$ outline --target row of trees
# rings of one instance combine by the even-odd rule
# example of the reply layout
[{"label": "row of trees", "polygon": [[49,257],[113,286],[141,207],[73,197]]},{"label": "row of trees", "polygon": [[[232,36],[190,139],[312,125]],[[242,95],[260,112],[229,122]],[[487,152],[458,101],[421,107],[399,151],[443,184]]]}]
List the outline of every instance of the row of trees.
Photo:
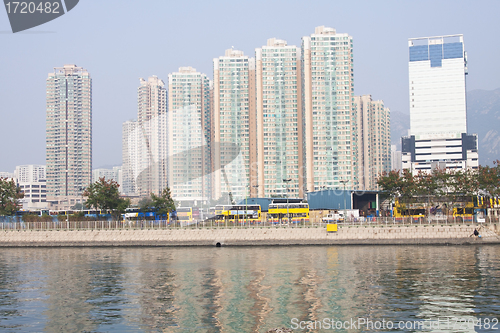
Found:
[{"label": "row of trees", "polygon": [[[87,197],[86,206],[93,208],[112,212],[119,216],[125,212],[126,208],[130,206],[130,198],[121,198],[118,189],[120,185],[115,180],[107,180],[103,177],[89,186],[85,191],[83,195]],[[167,186],[158,196],[151,192],[151,197],[141,204],[141,209],[145,212],[155,212],[160,215],[168,216],[168,214],[176,209],[174,201],[171,196],[170,190]]]},{"label": "row of trees", "polygon": [[419,196],[447,197],[451,199],[458,196],[465,196],[480,195],[491,198],[500,196],[500,161],[496,160],[493,167],[485,166],[481,166],[476,170],[467,169],[467,170],[434,169],[431,173],[420,172],[414,175],[408,170],[403,170],[401,173],[397,171],[392,171],[388,173],[383,173],[378,179],[378,184],[383,191],[392,199],[397,197],[402,198],[407,198]]},{"label": "row of trees", "polygon": [[[392,199],[397,198],[409,198],[417,196],[426,196],[448,198],[452,203],[459,196],[465,196],[480,195],[488,197],[500,197],[500,161],[496,160],[493,167],[481,166],[476,170],[453,170],[435,169],[430,173],[420,172],[414,176],[408,169],[402,172],[394,171],[382,174],[378,179],[378,186]],[[130,199],[120,197],[119,190],[119,184],[113,180],[107,180],[103,177],[87,187],[83,195],[87,197],[86,207],[112,212],[118,216],[130,206]],[[0,178],[0,215],[13,215],[19,208],[19,200],[25,196],[16,185],[14,181],[4,178]],[[155,211],[158,215],[166,215],[175,210],[175,204],[168,186],[158,196],[152,193],[150,198],[141,201],[141,210],[145,212]]]},{"label": "row of trees", "polygon": [[[97,181],[88,186],[85,190],[83,194],[87,199],[85,203],[86,207],[93,209],[101,210],[109,212],[118,217],[129,207],[131,202],[129,198],[121,198],[119,192],[119,184],[113,180],[107,180],[103,177]],[[24,195],[14,181],[4,178],[0,178],[0,216],[5,215],[13,215],[20,209],[19,201]],[[158,214],[162,215],[166,215],[175,210],[175,203],[171,196],[170,188],[166,187],[158,196],[152,193],[150,198],[144,208],[144,210],[149,212],[154,211]]]}]

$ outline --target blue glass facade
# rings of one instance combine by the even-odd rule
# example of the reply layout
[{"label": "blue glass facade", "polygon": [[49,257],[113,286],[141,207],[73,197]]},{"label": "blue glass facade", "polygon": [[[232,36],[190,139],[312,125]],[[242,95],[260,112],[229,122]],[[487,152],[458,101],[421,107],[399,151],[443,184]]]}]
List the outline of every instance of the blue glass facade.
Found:
[{"label": "blue glass facade", "polygon": [[420,61],[429,60],[428,49],[428,45],[417,45],[419,46],[414,46],[410,47],[410,61]]},{"label": "blue glass facade", "polygon": [[429,55],[431,63],[431,67],[441,67],[442,63],[443,55],[443,51],[442,44],[439,44],[435,45],[429,45]]},{"label": "blue glass facade", "polygon": [[442,59],[446,59],[459,58],[463,57],[463,43],[459,42],[454,43],[450,43],[427,45],[418,45],[409,47],[409,62],[418,61],[422,61],[431,60],[431,67],[442,67]]},{"label": "blue glass facade", "polygon": [[444,57],[442,58],[444,59],[459,58],[463,56],[463,44],[459,42],[455,43],[449,43],[443,44]]}]

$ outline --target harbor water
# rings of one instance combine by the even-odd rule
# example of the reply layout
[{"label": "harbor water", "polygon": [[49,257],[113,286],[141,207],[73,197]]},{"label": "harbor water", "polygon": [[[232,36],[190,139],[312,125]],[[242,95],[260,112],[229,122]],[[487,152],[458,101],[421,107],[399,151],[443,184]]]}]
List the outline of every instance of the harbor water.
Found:
[{"label": "harbor water", "polygon": [[359,332],[406,331],[452,332],[500,332],[500,245],[466,246],[325,246],[209,247],[27,248],[3,248],[0,253],[0,332],[265,332],[271,328],[285,327],[297,332],[327,332],[332,331]]}]

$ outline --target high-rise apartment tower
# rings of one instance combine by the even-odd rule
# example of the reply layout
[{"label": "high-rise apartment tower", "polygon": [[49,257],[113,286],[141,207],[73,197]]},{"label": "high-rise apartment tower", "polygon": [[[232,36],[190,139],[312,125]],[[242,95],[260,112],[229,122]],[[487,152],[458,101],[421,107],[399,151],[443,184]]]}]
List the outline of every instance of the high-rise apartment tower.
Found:
[{"label": "high-rise apartment tower", "polygon": [[[122,179],[123,179],[121,191],[123,194],[132,196],[137,195],[137,178],[140,172],[138,154],[139,148],[139,144],[141,141],[142,135],[139,130],[137,121],[130,120],[123,123],[122,128]],[[141,149],[146,149],[145,144]]]},{"label": "high-rise apartment tower", "polygon": [[302,94],[303,102],[302,106],[303,130],[303,153],[304,165],[303,169],[304,189],[309,192],[316,191],[322,188],[353,188],[356,184],[355,137],[353,133],[354,120],[353,115],[354,82],[353,65],[353,42],[352,37],[345,33],[337,33],[335,29],[322,26],[316,28],[314,34],[302,38]]},{"label": "high-rise apartment tower", "polygon": [[165,85],[163,81],[155,76],[151,76],[148,80],[140,79],[140,85],[138,88],[138,116],[136,132],[139,136],[137,148],[138,168],[136,182],[136,191],[139,196],[147,196],[152,193],[159,194],[167,185],[167,179],[166,175],[167,167],[167,138],[166,129],[167,107],[167,98]]},{"label": "high-rise apartment tower", "polygon": [[354,103],[355,117],[353,120],[356,125],[354,134],[356,135],[357,177],[357,185],[354,187],[360,190],[378,190],[377,178],[380,174],[391,170],[391,146],[390,123],[390,110],[384,106],[384,101],[373,101],[371,95],[354,96]]},{"label": "high-rise apartment tower", "polygon": [[[251,176],[256,175],[255,159],[257,155],[250,152],[255,152],[256,128],[249,125],[255,123],[255,90],[253,82],[255,82],[255,60],[244,55],[242,51],[230,49],[225,51],[225,56],[214,59],[213,109],[214,117],[214,167],[215,171],[214,178],[214,197],[218,198],[225,192],[229,192],[237,199],[241,199],[249,195],[251,188]],[[233,161],[233,152],[223,151],[227,148],[222,143],[238,144],[239,148],[239,155]]]},{"label": "high-rise apartment tower", "polygon": [[47,197],[54,198],[73,196],[80,196],[84,189],[91,183],[92,177],[92,81],[88,71],[75,65],[66,65],[62,67],[54,68],[54,72],[49,74],[46,83],[46,155]]},{"label": "high-rise apartment tower", "polygon": [[207,202],[212,197],[211,186],[211,124],[210,101],[210,82],[207,76],[198,72],[193,67],[181,67],[178,72],[169,74],[168,80],[169,84],[168,95],[168,118],[167,122],[168,130],[168,183],[175,201],[188,201],[194,204]]},{"label": "high-rise apartment tower", "polygon": [[302,162],[302,134],[300,67],[300,49],[295,46],[288,46],[286,41],[273,38],[268,40],[267,45],[256,50],[256,101],[258,172],[258,184],[252,185],[258,187],[259,197],[285,196],[303,197],[301,168]]}]

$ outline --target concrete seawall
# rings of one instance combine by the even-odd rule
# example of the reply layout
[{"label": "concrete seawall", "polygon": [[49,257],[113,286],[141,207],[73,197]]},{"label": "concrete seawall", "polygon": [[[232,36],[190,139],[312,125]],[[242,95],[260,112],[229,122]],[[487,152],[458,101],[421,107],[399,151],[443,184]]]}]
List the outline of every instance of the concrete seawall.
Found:
[{"label": "concrete seawall", "polygon": [[[52,247],[117,246],[245,246],[284,245],[338,245],[383,244],[387,245],[400,244],[500,244],[500,238],[497,234],[498,227],[494,225],[480,227],[473,225],[452,225],[438,226],[411,225],[407,226],[340,226],[337,232],[327,232],[325,227],[297,228],[269,228],[187,229],[161,230],[152,229],[80,230],[53,230],[45,231],[23,230],[0,231],[0,247]],[[481,238],[471,236],[475,228],[479,228]]]}]

